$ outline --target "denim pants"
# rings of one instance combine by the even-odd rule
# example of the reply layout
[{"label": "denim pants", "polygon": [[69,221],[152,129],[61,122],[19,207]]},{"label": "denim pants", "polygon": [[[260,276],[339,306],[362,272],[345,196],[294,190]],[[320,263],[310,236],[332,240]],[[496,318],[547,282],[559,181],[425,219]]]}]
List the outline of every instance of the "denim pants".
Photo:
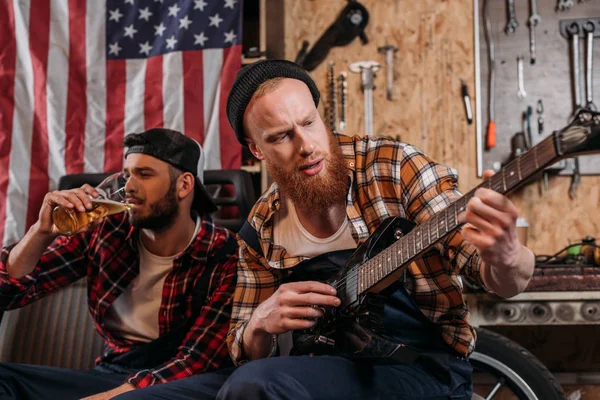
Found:
[{"label": "denim pants", "polygon": [[82,371],[53,367],[22,364],[0,363],[0,400],[34,400],[59,399],[63,400],[78,399],[113,389],[123,384],[127,376],[131,371],[115,366],[101,365],[90,371]]}]

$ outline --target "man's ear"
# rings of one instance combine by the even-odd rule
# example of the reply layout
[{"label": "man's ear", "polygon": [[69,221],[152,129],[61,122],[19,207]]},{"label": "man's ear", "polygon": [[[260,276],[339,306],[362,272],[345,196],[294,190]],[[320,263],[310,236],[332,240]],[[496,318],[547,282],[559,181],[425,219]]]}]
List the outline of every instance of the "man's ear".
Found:
[{"label": "man's ear", "polygon": [[194,176],[188,172],[184,172],[180,177],[180,181],[178,185],[178,196],[181,200],[191,194],[193,195],[195,180]]},{"label": "man's ear", "polygon": [[252,140],[248,139],[246,139],[248,144],[249,149],[251,152],[257,159],[262,160],[265,158],[261,150]]}]

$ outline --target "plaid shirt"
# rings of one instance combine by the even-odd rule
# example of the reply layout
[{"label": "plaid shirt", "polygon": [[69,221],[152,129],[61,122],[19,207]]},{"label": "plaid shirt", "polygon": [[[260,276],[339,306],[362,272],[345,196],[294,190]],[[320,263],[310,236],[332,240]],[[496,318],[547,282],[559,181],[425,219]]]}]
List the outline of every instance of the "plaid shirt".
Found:
[{"label": "plaid shirt", "polygon": [[[192,315],[192,290],[202,274],[210,274],[209,285],[206,302],[199,312],[195,322],[170,360],[161,365],[129,375],[126,381],[139,388],[155,384],[162,383],[217,369],[228,361],[226,338],[230,318],[231,302],[236,280],[237,246],[235,242],[225,252],[225,245],[231,245],[235,238],[232,233],[221,227],[214,225],[210,217],[204,217],[201,221],[197,236],[188,248],[174,260],[173,268],[165,279],[162,299],[159,311],[159,332],[161,336],[178,326]],[[0,309],[7,310],[21,307],[74,282],[86,276],[89,296],[88,306],[96,328],[106,342],[105,353],[97,359],[97,363],[109,356],[128,352],[135,343],[105,329],[104,322],[107,310],[139,273],[139,255],[137,249],[138,230],[131,226],[125,213],[107,217],[97,229],[68,237],[59,236],[44,253],[32,273],[18,279],[11,278],[7,273],[6,265],[12,246],[2,250],[0,261]]]},{"label": "plaid shirt", "polygon": [[[346,162],[350,184],[346,209],[353,237],[358,244],[363,243],[382,221],[391,216],[399,216],[421,223],[449,205],[452,201],[461,196],[457,189],[458,176],[453,169],[435,163],[413,146],[383,139],[352,137],[336,134]],[[443,340],[459,353],[467,357],[474,350],[475,332],[468,323],[469,313],[462,297],[462,286],[457,274],[464,275],[481,284],[480,269],[481,262],[473,246],[464,240],[459,232],[455,232],[436,245],[436,249],[409,265],[405,287],[425,315],[439,326]],[[274,184],[258,201],[249,216],[249,222],[257,232],[264,258],[240,238],[240,263],[238,269],[238,281],[234,297],[231,327],[228,336],[228,345],[233,361],[238,364],[248,361],[243,349],[243,332],[248,321],[255,308],[274,293],[287,270],[307,258],[289,256],[284,248],[273,243],[273,216],[280,208],[280,196],[278,186]],[[275,339],[271,354],[275,353]]]}]

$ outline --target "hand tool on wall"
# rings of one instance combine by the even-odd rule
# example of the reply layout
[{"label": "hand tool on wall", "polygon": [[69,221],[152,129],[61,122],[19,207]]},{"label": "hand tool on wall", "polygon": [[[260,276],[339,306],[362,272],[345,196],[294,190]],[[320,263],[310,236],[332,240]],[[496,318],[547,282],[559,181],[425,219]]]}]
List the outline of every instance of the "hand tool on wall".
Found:
[{"label": "hand tool on wall", "polygon": [[350,72],[361,74],[361,88],[363,92],[364,100],[364,119],[365,135],[373,135],[373,91],[375,88],[374,82],[375,74],[381,67],[379,63],[375,61],[359,61],[351,64],[348,68]]},{"label": "hand tool on wall", "polygon": [[526,92],[524,86],[524,78],[523,73],[524,75],[523,56],[521,55],[517,57],[517,72],[518,82],[517,99],[521,100],[525,98],[526,96]]},{"label": "hand tool on wall", "polygon": [[566,29],[569,33],[571,41],[571,63],[573,78],[572,85],[573,83],[574,105],[574,111],[573,115],[575,115],[582,106],[582,101],[580,81],[580,69],[579,38],[579,27],[577,23],[573,23]]},{"label": "hand tool on wall", "polygon": [[558,0],[556,10],[559,11],[564,11],[571,8],[573,5],[573,0]]},{"label": "hand tool on wall", "polygon": [[537,10],[537,0],[529,0],[530,6],[530,16],[528,22],[529,27],[530,47],[530,63],[535,65],[536,57],[536,42],[535,29],[537,25],[541,22],[541,18]]},{"label": "hand tool on wall", "polygon": [[574,159],[573,173],[571,182],[569,190],[569,194],[572,199],[576,199],[577,197],[577,189],[581,182],[581,176],[580,171],[579,158],[574,156],[573,161]]},{"label": "hand tool on wall", "polygon": [[336,21],[331,25],[327,29],[314,45],[310,51],[306,54],[306,48],[297,55],[295,62],[309,71],[314,70],[327,56],[332,47],[340,46],[344,46],[352,42],[358,35],[364,45],[369,41],[364,31],[369,19],[369,14],[366,8],[361,4],[354,0],[350,0],[340,13]]},{"label": "hand tool on wall", "polygon": [[528,150],[528,146],[527,146],[524,132],[517,132],[512,136],[511,141],[511,154],[510,159],[514,159],[524,153]]},{"label": "hand tool on wall", "polygon": [[524,132],[526,132],[527,141],[528,149],[530,149],[533,145],[531,126],[531,119],[532,113],[533,111],[531,106],[528,106],[526,112],[524,113],[524,117],[526,121],[526,128]]},{"label": "hand tool on wall", "polygon": [[543,134],[544,126],[544,120],[542,114],[543,116],[544,109],[542,99],[538,99],[536,110],[538,115],[537,121],[538,123],[538,135],[542,135]]},{"label": "hand tool on wall", "polygon": [[337,114],[337,103],[335,81],[335,64],[332,60],[328,62],[327,83],[328,87],[327,116],[329,129],[333,132],[337,131],[336,130]]},{"label": "hand tool on wall", "polygon": [[585,75],[586,97],[586,108],[596,111],[596,106],[593,101],[593,53],[594,37],[595,25],[592,21],[588,21],[583,28],[586,38],[586,68]]},{"label": "hand tool on wall", "polygon": [[378,52],[385,54],[386,79],[386,96],[387,100],[392,100],[392,94],[394,74],[394,55],[398,48],[392,45],[387,45],[385,46],[378,47]]},{"label": "hand tool on wall", "polygon": [[527,112],[525,111],[521,113],[522,132],[524,139],[523,138],[525,147],[528,151],[532,146],[528,133],[528,121]]},{"label": "hand tool on wall", "polygon": [[342,71],[339,76],[340,85],[339,83],[340,91],[340,114],[339,127],[340,131],[344,131],[346,127],[347,105],[347,73],[344,71]]},{"label": "hand tool on wall", "polygon": [[462,81],[461,79],[461,93],[463,100],[465,108],[465,111],[466,117],[468,124],[472,124],[473,121],[473,117],[471,105],[471,100],[469,95],[467,86],[463,79]]},{"label": "hand tool on wall", "polygon": [[494,148],[496,143],[495,114],[495,79],[496,75],[495,64],[495,46],[494,39],[491,27],[491,22],[488,7],[488,0],[484,0],[483,7],[485,23],[485,34],[488,50],[489,77],[488,86],[488,124],[486,136],[486,147],[488,150]]},{"label": "hand tool on wall", "polygon": [[515,1],[516,0],[507,0],[507,23],[505,27],[505,33],[507,34],[511,34],[515,32],[519,25],[519,24],[516,18]]}]

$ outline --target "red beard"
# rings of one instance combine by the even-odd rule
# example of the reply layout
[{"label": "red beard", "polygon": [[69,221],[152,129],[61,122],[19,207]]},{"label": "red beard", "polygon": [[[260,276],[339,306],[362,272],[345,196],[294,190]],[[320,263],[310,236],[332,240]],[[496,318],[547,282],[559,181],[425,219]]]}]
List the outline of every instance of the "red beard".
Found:
[{"label": "red beard", "polygon": [[268,172],[284,193],[289,196],[293,203],[309,210],[324,210],[340,202],[344,203],[348,188],[348,181],[346,165],[343,155],[335,137],[331,134],[329,142],[329,154],[318,154],[318,158],[322,156],[326,167],[323,172],[315,176],[307,176],[302,173],[297,165],[290,168],[266,162]]}]

